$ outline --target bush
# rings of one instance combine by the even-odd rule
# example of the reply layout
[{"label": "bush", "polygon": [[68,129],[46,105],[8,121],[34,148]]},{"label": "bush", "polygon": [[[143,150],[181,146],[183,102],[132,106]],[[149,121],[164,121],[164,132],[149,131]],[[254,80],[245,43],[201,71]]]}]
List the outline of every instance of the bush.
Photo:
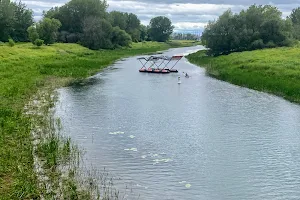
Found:
[{"label": "bush", "polygon": [[15,43],[13,39],[9,39],[8,42],[9,42],[9,46],[12,47],[16,44]]},{"label": "bush", "polygon": [[77,33],[71,33],[67,35],[66,38],[66,42],[69,43],[77,43],[80,39],[80,34],[79,33],[75,34]]},{"label": "bush", "polygon": [[258,39],[260,40],[255,40],[255,41],[251,43],[251,47],[249,47],[253,50],[258,49],[263,49],[265,47],[264,43],[262,39]]},{"label": "bush", "polygon": [[129,47],[132,41],[131,36],[128,34],[123,30],[122,30],[118,27],[114,27],[112,33],[112,40],[111,38],[114,48],[117,48],[121,46],[125,47]]},{"label": "bush", "polygon": [[269,41],[266,45],[267,48],[275,48],[277,46],[273,41]]},{"label": "bush", "polygon": [[38,39],[37,38],[34,42],[35,45],[39,47],[43,45],[44,44],[44,40]]}]

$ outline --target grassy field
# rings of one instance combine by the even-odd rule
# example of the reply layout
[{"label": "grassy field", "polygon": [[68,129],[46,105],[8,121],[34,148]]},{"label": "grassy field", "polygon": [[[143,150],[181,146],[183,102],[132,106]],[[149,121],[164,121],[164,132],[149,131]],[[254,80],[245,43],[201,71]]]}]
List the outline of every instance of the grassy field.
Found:
[{"label": "grassy field", "polygon": [[24,107],[37,90],[51,84],[57,87],[70,83],[71,81],[85,78],[97,72],[121,58],[141,54],[164,50],[172,47],[191,46],[192,43],[173,42],[169,43],[145,42],[143,43],[133,43],[132,48],[113,50],[92,51],[76,44],[56,44],[49,46],[44,46],[38,49],[29,43],[21,44],[11,47],[2,43],[0,46],[0,153],[0,199],[38,199],[39,190],[37,186],[37,177],[33,170],[32,139],[30,133],[31,125],[30,119],[24,115]]},{"label": "grassy field", "polygon": [[288,48],[280,48],[259,50],[239,53],[233,53],[229,55],[214,57],[210,57],[206,56],[205,51],[200,51],[194,54],[188,56],[189,61],[193,63],[206,68],[208,74],[216,78],[227,81],[234,84],[274,94],[282,97],[293,102],[300,103],[300,59],[299,55],[300,51],[300,47],[292,47]]}]

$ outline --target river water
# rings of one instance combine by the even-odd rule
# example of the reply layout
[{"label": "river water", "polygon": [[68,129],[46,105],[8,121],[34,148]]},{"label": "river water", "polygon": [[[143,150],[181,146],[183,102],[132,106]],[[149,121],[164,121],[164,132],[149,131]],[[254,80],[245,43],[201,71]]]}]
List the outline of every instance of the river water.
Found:
[{"label": "river water", "polygon": [[[177,66],[180,72],[176,74],[147,74],[138,72],[140,65],[135,56],[118,62],[102,72],[90,78],[89,84],[59,89],[59,100],[56,107],[56,114],[61,118],[64,133],[69,136],[86,152],[84,156],[85,162],[97,169],[101,170],[105,168],[114,176],[120,178],[115,183],[120,192],[124,194],[126,185],[131,191],[126,190],[125,199],[160,200],[182,199],[186,200],[221,199],[239,200],[244,199],[300,199],[300,106],[271,95],[232,85],[228,83],[211,78],[205,75],[205,70],[189,63],[186,59],[181,60]],[[203,47],[194,47],[174,49],[165,52],[165,55],[187,54]],[[181,72],[187,72],[191,77],[186,79]],[[177,83],[177,78],[181,74],[182,85]]]}]

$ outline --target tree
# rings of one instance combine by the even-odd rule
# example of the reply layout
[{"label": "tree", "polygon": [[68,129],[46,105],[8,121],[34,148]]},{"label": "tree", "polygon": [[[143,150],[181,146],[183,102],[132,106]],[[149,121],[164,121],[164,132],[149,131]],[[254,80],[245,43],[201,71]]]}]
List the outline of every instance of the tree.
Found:
[{"label": "tree", "polygon": [[37,31],[35,26],[31,26],[27,29],[28,35],[28,37],[30,41],[34,44],[35,44],[35,42],[38,38],[39,40],[39,35]]},{"label": "tree", "polygon": [[47,44],[52,44],[55,42],[56,42],[58,34],[58,30],[61,26],[61,24],[59,20],[52,18],[53,19],[48,18],[44,18],[43,20],[36,25],[36,27],[38,34],[40,37],[40,39],[44,40],[44,43]]},{"label": "tree", "polygon": [[296,39],[300,40],[300,7],[299,7],[295,9],[294,8],[290,16],[289,17],[292,23],[293,27],[293,35]]},{"label": "tree", "polygon": [[147,40],[149,36],[148,35],[148,27],[144,25],[141,24],[140,27],[139,31],[140,29],[140,40],[143,41]]},{"label": "tree", "polygon": [[113,11],[109,13],[109,15],[108,19],[111,24],[113,27],[117,27],[117,25],[120,29],[125,30],[126,30],[127,26],[127,17],[128,17],[127,13],[125,13],[117,11]]},{"label": "tree", "polygon": [[10,37],[16,41],[26,41],[28,40],[27,35],[27,28],[33,23],[32,12],[31,10],[27,9],[25,5],[20,2],[18,4],[9,0],[0,0],[0,41],[7,41]]},{"label": "tree", "polygon": [[132,41],[131,36],[123,30],[122,30],[118,27],[114,27],[112,33],[112,40],[111,38],[112,43],[114,46],[114,48],[117,48],[121,46],[129,47]]},{"label": "tree", "polygon": [[247,10],[243,10],[238,14],[234,14],[229,10],[225,12],[215,21],[209,22],[202,35],[201,40],[209,49],[209,54],[215,55],[226,54],[237,51],[253,50],[268,47],[287,46],[291,44],[292,32],[291,19],[282,19],[282,14],[276,7],[268,5],[264,6],[251,5]]},{"label": "tree", "polygon": [[13,3],[10,2],[10,0],[1,0],[0,3],[0,41],[8,41],[9,38],[11,33],[13,32],[13,24],[15,19],[13,18],[15,17],[14,14],[15,8],[13,4]]},{"label": "tree", "polygon": [[127,25],[126,29],[125,29],[128,34],[131,35],[132,41],[137,42],[140,40],[140,21],[136,15],[132,13],[128,13],[130,14],[127,14]]},{"label": "tree", "polygon": [[113,28],[110,23],[106,20],[104,19],[100,19],[96,17],[89,17],[84,20],[83,25],[83,35],[81,39],[81,41],[82,45],[94,50],[103,49],[107,49],[112,48],[112,44],[111,39]]},{"label": "tree", "polygon": [[33,24],[33,16],[32,18],[33,13],[32,11],[26,8],[26,5],[20,2],[17,4],[16,5],[15,10],[15,14],[14,29],[13,33],[11,36],[17,41],[23,42],[28,41],[27,28]]},{"label": "tree", "polygon": [[163,16],[159,16],[151,19],[150,24],[149,34],[152,40],[162,42],[164,42],[168,40],[173,31],[174,27],[171,22],[168,18]]},{"label": "tree", "polygon": [[57,8],[53,8],[44,14],[45,17],[54,18],[58,19],[62,24],[60,31],[66,31],[70,33],[83,33],[83,23],[85,19],[91,16],[96,17],[102,19],[106,18],[107,12],[106,14],[106,10],[108,6],[106,0],[71,0],[66,4],[61,7]]},{"label": "tree", "polygon": [[27,9],[25,5],[20,2],[18,4],[9,0],[0,0],[0,41],[7,41],[10,37],[16,41],[26,41],[28,40],[27,35],[27,28],[33,23],[32,12],[31,10]]}]

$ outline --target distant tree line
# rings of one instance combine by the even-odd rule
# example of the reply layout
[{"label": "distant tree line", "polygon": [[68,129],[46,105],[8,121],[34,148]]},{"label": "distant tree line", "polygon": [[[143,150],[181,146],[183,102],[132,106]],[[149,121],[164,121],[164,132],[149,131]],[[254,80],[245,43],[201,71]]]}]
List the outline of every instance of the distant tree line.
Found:
[{"label": "distant tree line", "polygon": [[33,20],[32,10],[27,9],[25,4],[13,2],[9,0],[0,0],[0,41],[6,42],[10,38],[16,41],[29,41],[38,46],[44,44],[53,44],[54,42],[75,43],[79,43],[91,49],[111,49],[125,46],[129,46],[133,42],[137,42],[146,40],[164,42],[168,40],[173,32],[174,27],[169,18],[161,16],[153,18],[148,26],[142,25],[136,14],[115,11],[107,12],[108,5],[106,0],[72,0],[60,7],[55,7],[43,13],[43,19],[35,24]]},{"label": "distant tree line", "polygon": [[193,34],[189,33],[173,33],[171,37],[172,39],[177,40],[197,40],[199,39],[198,35]]},{"label": "distant tree line", "polygon": [[284,46],[289,46],[293,44],[294,39],[300,39],[300,8],[294,9],[290,16],[285,19],[282,18],[282,14],[276,7],[268,5],[263,6],[252,5],[246,10],[242,10],[239,14],[234,14],[229,10],[225,12],[215,21],[210,21],[205,29],[201,38],[203,44],[209,48],[208,54],[215,55],[228,54],[232,52],[251,50]]}]

